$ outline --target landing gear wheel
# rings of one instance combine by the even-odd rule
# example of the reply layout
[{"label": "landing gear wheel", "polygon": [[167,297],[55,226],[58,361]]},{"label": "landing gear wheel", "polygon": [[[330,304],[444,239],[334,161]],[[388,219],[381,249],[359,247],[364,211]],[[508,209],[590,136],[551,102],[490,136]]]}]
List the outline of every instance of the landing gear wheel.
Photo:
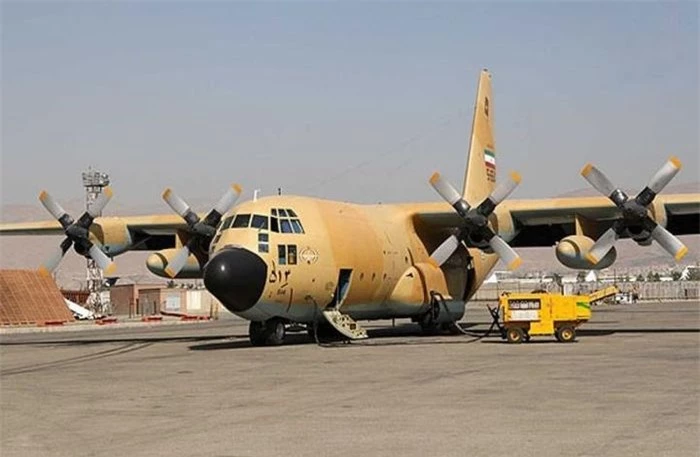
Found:
[{"label": "landing gear wheel", "polygon": [[519,344],[523,342],[524,338],[524,333],[522,329],[518,327],[514,327],[506,329],[506,338],[509,343],[514,344]]},{"label": "landing gear wheel", "polygon": [[575,329],[572,326],[567,325],[560,327],[556,330],[555,335],[558,341],[568,343],[575,341],[576,335]]},{"label": "landing gear wheel", "polygon": [[271,346],[275,346],[283,344],[286,333],[285,324],[281,319],[274,318],[265,322],[266,330],[266,344]]},{"label": "landing gear wheel", "polygon": [[266,342],[267,336],[266,332],[266,328],[263,322],[255,321],[251,321],[249,325],[249,338],[253,346],[264,346]]}]

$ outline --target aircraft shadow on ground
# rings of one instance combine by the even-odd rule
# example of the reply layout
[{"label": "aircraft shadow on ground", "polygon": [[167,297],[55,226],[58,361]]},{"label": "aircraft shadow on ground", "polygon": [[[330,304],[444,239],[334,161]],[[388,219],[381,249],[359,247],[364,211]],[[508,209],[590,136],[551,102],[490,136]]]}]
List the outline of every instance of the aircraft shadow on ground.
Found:
[{"label": "aircraft shadow on ground", "polygon": [[[468,331],[469,335],[424,335],[416,324],[404,324],[391,327],[372,328],[368,330],[369,340],[348,342],[341,339],[319,339],[318,344],[324,347],[347,347],[370,346],[409,345],[461,344],[476,342],[494,344],[505,344],[495,328],[488,336],[486,329],[475,329],[471,327],[488,325],[484,323],[461,325],[463,330]],[[116,343],[150,344],[163,343],[190,343],[188,349],[194,351],[226,350],[252,348],[251,343],[246,335],[218,334],[214,335],[186,336],[156,336],[150,337],[128,336],[110,338],[68,339],[60,339],[29,341],[0,341],[0,347],[5,346],[86,346]],[[588,329],[584,327],[576,331],[579,337],[599,337],[617,334],[700,334],[700,328],[630,328]],[[294,346],[318,343],[315,339],[305,333],[292,333],[287,335],[284,346]],[[530,341],[545,343],[550,341],[546,336]],[[256,349],[270,349],[270,347],[261,347]],[[391,341],[400,338],[405,340]]]}]

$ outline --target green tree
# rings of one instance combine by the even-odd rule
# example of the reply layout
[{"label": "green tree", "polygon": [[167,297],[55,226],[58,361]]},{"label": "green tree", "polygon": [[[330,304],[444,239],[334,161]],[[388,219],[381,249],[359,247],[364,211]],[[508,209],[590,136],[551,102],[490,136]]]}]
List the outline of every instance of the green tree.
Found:
[{"label": "green tree", "polygon": [[645,280],[643,275],[642,274],[638,274],[636,278],[636,281],[639,282],[644,282]]},{"label": "green tree", "polygon": [[671,274],[673,281],[678,281],[681,279],[682,273],[677,271],[672,271]]}]

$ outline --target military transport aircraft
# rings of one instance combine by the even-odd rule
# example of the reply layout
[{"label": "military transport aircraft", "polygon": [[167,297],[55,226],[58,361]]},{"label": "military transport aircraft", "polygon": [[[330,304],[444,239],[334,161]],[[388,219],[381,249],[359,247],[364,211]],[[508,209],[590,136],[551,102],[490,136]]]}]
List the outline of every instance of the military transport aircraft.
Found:
[{"label": "military transport aircraft", "polygon": [[517,173],[509,173],[496,187],[496,152],[492,123],[493,109],[491,75],[484,69],[479,78],[468,160],[462,192],[458,191],[437,172],[428,181],[446,202],[361,205],[297,196],[271,196],[233,206],[242,189],[234,184],[209,213],[201,217],[169,188],[162,197],[177,214],[140,217],[97,217],[112,193],[108,191],[76,222],[44,191],[39,200],[58,221],[0,225],[0,234],[66,234],[66,238],[40,269],[51,272],[72,244],[81,255],[90,256],[109,273],[114,267],[110,258],[129,250],[153,250],[146,263],[151,272],[162,277],[203,278],[205,286],[228,310],[250,321],[249,335],[253,345],[282,344],[288,325],[328,323],[350,338],[364,338],[366,333],[354,320],[410,318],[427,330],[461,318],[467,303],[500,258],[512,270],[521,262],[513,247],[555,246],[558,261],[573,269],[597,269],[609,267],[616,259],[615,241],[627,237],[646,247],[654,240],[679,261],[688,250],[674,235],[700,232],[700,194],[657,195],[682,167],[677,157],[670,158],[637,196],[632,199],[590,163],[580,173],[604,197],[505,200],[521,180]]}]

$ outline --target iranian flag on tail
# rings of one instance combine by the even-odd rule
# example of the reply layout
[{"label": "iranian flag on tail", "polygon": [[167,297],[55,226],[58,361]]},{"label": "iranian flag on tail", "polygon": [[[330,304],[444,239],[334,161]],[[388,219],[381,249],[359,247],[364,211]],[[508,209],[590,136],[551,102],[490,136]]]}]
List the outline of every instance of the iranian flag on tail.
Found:
[{"label": "iranian flag on tail", "polygon": [[493,151],[485,147],[484,152],[484,158],[486,169],[487,180],[495,184],[496,180],[496,168],[495,155]]},{"label": "iranian flag on tail", "polygon": [[494,152],[488,149],[484,149],[484,156],[485,164],[488,168],[495,169],[496,167],[495,155]]}]

